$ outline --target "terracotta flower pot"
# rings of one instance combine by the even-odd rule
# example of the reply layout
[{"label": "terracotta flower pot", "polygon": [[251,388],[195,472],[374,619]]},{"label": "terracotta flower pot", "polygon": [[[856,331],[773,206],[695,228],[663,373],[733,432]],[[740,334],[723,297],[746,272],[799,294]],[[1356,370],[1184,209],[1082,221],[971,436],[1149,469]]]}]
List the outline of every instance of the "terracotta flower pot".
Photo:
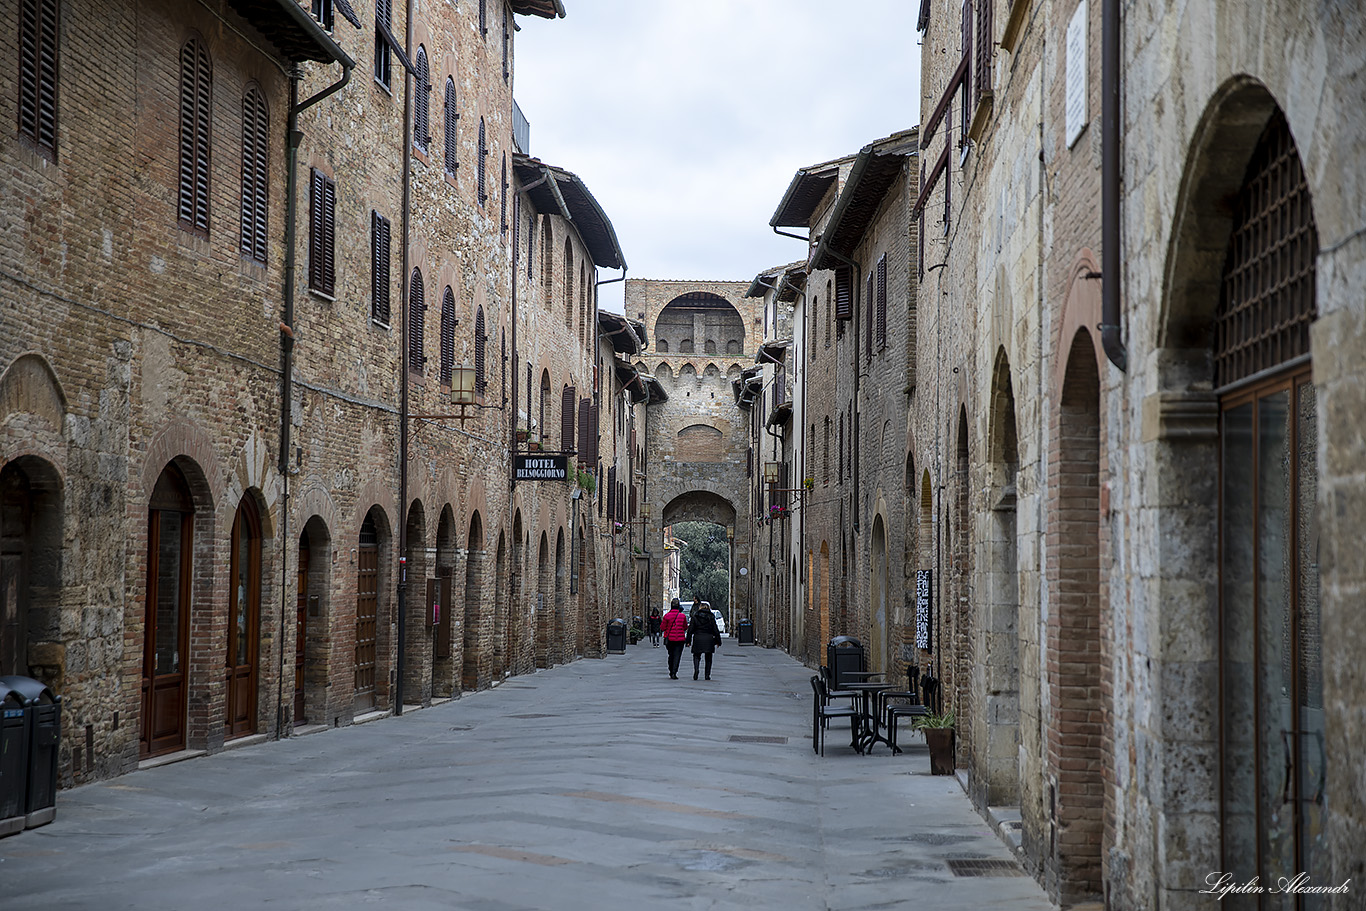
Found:
[{"label": "terracotta flower pot", "polygon": [[954,728],[922,728],[929,749],[931,773],[935,775],[953,775],[955,770]]}]

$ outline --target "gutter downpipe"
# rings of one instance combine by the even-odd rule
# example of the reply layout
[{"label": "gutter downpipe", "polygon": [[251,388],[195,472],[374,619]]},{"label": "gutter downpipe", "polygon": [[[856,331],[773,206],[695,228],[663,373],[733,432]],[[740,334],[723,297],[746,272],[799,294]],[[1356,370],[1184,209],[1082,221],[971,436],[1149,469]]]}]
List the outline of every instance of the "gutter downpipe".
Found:
[{"label": "gutter downpipe", "polygon": [[1109,360],[1122,372],[1127,370],[1127,355],[1122,339],[1120,286],[1121,280],[1120,235],[1121,182],[1120,171],[1121,133],[1120,126],[1120,17],[1119,0],[1102,0],[1103,31],[1102,36],[1102,154],[1103,162],[1102,185],[1102,322],[1100,328],[1103,349]]},{"label": "gutter downpipe", "polygon": [[[292,396],[292,355],[295,339],[293,328],[296,262],[297,204],[297,169],[298,149],[304,135],[298,128],[298,115],[346,86],[356,63],[341,51],[342,76],[339,80],[301,103],[297,101],[300,77],[298,67],[294,68],[289,81],[290,97],[286,129],[286,221],[284,241],[283,312],[279,327],[281,368],[281,429],[277,467],[282,480],[281,539],[281,631],[285,628],[287,613],[288,570],[287,566],[290,481],[289,453],[291,448]],[[283,736],[283,682],[284,648],[278,650],[276,738]]]},{"label": "gutter downpipe", "polygon": [[[394,715],[403,715],[404,693],[404,676],[406,668],[406,633],[408,476],[409,447],[408,424],[410,405],[408,336],[409,332],[409,275],[410,207],[412,82],[414,73],[405,65],[402,143],[402,193],[401,212],[402,224],[400,282],[400,387],[398,547],[399,555],[399,582],[397,590],[397,640],[394,695]],[[413,0],[407,0],[405,11],[405,53],[411,60]]]}]

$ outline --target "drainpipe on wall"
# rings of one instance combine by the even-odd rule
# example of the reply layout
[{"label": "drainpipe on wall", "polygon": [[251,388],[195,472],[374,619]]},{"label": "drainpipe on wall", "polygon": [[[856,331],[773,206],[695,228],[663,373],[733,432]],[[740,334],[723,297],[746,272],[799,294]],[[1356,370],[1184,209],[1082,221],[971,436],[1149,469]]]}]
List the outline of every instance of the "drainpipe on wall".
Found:
[{"label": "drainpipe on wall", "polygon": [[[406,665],[406,615],[407,571],[408,452],[409,380],[408,336],[409,330],[409,266],[411,143],[412,86],[413,71],[405,64],[402,145],[402,171],[400,299],[400,365],[399,488],[398,523],[399,577],[397,591],[397,632],[394,698],[394,714],[399,717],[403,714],[404,676]],[[407,0],[405,11],[405,52],[411,61],[413,0]]]},{"label": "drainpipe on wall", "polygon": [[[341,51],[343,72],[339,80],[301,103],[297,101],[300,76],[296,68],[289,81],[289,105],[286,128],[286,180],[283,294],[283,312],[279,327],[281,370],[281,428],[277,467],[282,479],[282,495],[280,545],[281,565],[281,632],[286,628],[288,583],[287,555],[289,540],[288,527],[291,471],[290,464],[292,409],[292,356],[295,340],[293,329],[296,261],[297,217],[297,169],[298,149],[304,135],[298,128],[299,114],[344,87],[349,81],[355,62]],[[282,637],[278,649],[276,737],[283,736],[283,681],[284,649]]]},{"label": "drainpipe on wall", "polygon": [[1101,335],[1103,348],[1109,360],[1122,371],[1127,370],[1127,354],[1121,337],[1120,180],[1121,131],[1120,126],[1120,17],[1119,0],[1102,0],[1103,31],[1102,36],[1102,156],[1103,162],[1102,185],[1102,314]]}]

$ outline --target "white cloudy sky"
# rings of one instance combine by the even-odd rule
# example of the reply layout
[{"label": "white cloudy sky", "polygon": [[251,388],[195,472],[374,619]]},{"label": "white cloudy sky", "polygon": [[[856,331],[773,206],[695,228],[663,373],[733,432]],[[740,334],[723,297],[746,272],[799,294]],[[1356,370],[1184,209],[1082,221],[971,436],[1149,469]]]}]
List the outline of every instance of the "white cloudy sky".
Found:
[{"label": "white cloudy sky", "polygon": [[[767,224],[797,169],[852,153],[868,143],[918,122],[919,51],[914,0],[566,0],[567,18],[552,21],[518,16],[515,95],[531,126],[531,155],[581,176],[613,222],[633,278],[747,280],[763,269],[798,259],[806,253],[801,242],[774,235]],[[620,310],[620,284],[603,288],[603,306]]]}]

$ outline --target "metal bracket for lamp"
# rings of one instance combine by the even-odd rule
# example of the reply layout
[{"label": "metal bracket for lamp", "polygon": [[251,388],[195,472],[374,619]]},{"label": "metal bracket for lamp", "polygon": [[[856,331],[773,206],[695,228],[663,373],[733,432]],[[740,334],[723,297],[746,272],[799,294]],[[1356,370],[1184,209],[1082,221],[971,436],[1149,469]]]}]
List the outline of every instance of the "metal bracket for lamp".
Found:
[{"label": "metal bracket for lamp", "polygon": [[460,407],[459,413],[441,414],[410,414],[409,418],[424,420],[442,420],[459,419],[463,425],[466,419],[478,416],[466,413],[469,407],[484,410],[502,410],[502,405],[488,405],[477,403],[475,368],[467,365],[461,365],[451,369],[451,403]]}]

